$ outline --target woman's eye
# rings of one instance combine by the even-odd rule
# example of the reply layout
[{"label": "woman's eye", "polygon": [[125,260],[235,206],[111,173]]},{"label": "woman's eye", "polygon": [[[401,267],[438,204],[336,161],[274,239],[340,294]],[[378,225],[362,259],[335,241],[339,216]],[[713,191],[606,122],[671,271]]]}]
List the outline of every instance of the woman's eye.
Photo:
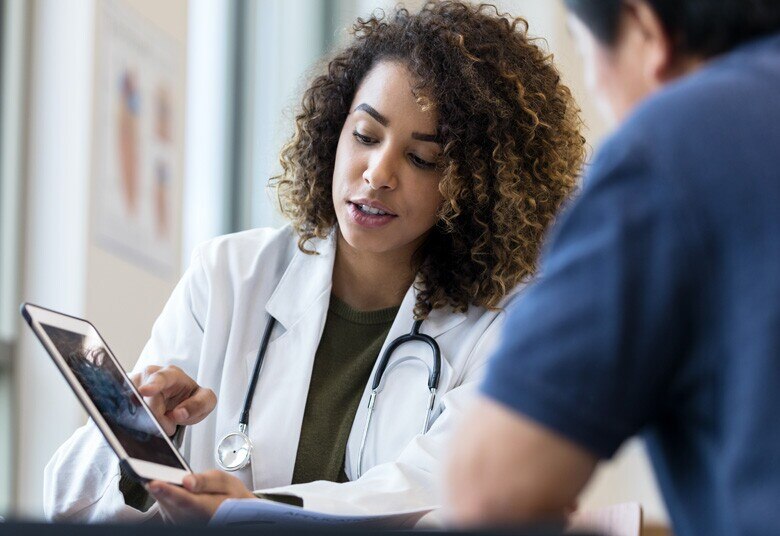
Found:
[{"label": "woman's eye", "polygon": [[425,160],[410,152],[409,158],[413,165],[421,169],[428,170],[434,169],[436,167],[436,163]]},{"label": "woman's eye", "polygon": [[354,131],[353,132],[353,137],[360,143],[366,145],[370,145],[376,142],[373,138],[361,134],[356,130]]}]

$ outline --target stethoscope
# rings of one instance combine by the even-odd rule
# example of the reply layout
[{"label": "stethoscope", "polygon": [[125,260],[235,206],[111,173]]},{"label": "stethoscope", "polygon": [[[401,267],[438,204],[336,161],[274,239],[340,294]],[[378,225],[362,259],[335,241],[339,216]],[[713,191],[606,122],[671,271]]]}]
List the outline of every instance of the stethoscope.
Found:
[{"label": "stethoscope", "polygon": [[[378,393],[382,390],[383,379],[393,352],[400,346],[406,343],[417,341],[426,343],[431,349],[433,357],[432,367],[429,371],[428,383],[429,397],[422,431],[423,435],[428,431],[441,372],[441,354],[439,346],[433,337],[420,333],[422,320],[415,320],[410,333],[398,337],[389,344],[383,353],[373,376],[365,427],[363,431],[358,457],[358,479],[362,474],[363,456]],[[249,414],[262,363],[265,357],[271,333],[275,324],[275,319],[271,316],[263,334],[251,380],[239,421],[238,431],[226,434],[218,443],[216,455],[218,465],[225,471],[236,471],[245,467],[250,463],[253,446],[251,439],[247,436]],[[412,358],[421,361],[421,358]]]}]

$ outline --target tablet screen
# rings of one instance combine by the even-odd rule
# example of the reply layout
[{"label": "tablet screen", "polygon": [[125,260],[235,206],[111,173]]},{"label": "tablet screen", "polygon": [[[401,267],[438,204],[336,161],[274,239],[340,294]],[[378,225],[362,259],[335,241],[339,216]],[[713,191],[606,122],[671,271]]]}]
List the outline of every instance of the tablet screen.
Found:
[{"label": "tablet screen", "polygon": [[135,394],[128,379],[111,358],[102,342],[97,336],[93,337],[41,323],[42,327],[98,410],[117,439],[130,457],[181,469],[185,469],[172,451],[149,414]]}]

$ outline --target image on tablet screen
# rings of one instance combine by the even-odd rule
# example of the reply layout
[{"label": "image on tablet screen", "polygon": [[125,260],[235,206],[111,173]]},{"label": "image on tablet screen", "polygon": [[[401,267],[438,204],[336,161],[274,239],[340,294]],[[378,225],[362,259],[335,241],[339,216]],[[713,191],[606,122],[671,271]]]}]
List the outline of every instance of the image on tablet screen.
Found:
[{"label": "image on tablet screen", "polygon": [[147,412],[135,395],[129,382],[111,358],[99,338],[88,336],[41,323],[42,327],[49,337],[95,405],[118,440],[130,457],[181,469],[185,469],[174,454]]}]

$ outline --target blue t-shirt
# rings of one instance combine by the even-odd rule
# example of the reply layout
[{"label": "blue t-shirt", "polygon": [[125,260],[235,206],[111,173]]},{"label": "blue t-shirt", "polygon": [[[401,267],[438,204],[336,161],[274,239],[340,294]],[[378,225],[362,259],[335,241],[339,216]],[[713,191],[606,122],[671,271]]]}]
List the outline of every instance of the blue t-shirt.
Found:
[{"label": "blue t-shirt", "polygon": [[780,34],[749,43],[715,60],[647,100],[603,146],[589,170],[581,195],[562,215],[543,258],[541,280],[531,286],[510,311],[500,348],[491,362],[483,393],[545,425],[602,457],[609,458],[626,439],[638,433],[645,438],[677,535],[764,534],[780,532]]}]

